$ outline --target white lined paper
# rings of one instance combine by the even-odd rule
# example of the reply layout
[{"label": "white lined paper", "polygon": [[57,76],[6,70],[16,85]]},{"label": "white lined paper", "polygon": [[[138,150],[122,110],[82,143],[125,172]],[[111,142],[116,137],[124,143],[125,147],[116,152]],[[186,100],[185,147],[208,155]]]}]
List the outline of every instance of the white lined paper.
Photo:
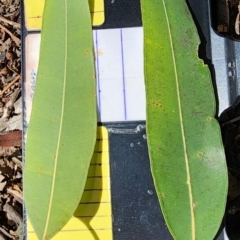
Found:
[{"label": "white lined paper", "polygon": [[[143,34],[142,27],[136,28],[115,29],[101,30],[94,30],[93,35],[95,54],[97,85],[99,120],[101,122],[130,121],[146,120],[145,107],[145,90],[143,72]],[[26,38],[26,101],[28,104],[27,110],[31,107],[31,96],[33,93],[33,75],[37,70],[40,41],[40,34],[29,34]],[[29,117],[27,113],[27,121],[29,121]]]}]

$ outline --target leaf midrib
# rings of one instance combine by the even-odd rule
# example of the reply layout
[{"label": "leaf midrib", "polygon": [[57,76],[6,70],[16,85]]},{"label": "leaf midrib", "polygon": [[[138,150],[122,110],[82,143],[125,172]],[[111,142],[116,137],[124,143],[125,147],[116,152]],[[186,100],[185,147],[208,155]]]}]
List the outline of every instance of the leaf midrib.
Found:
[{"label": "leaf midrib", "polygon": [[185,162],[186,166],[187,178],[187,182],[189,194],[190,206],[191,218],[192,234],[192,238],[193,240],[196,238],[195,223],[195,217],[193,207],[193,200],[192,187],[190,173],[189,163],[189,159],[187,153],[186,139],[183,124],[183,117],[182,110],[180,93],[179,86],[179,81],[177,69],[176,64],[175,55],[173,46],[173,42],[169,21],[168,14],[167,12],[165,0],[162,0],[163,5],[166,18],[169,36],[170,43],[172,56],[174,71],[175,78],[176,82],[177,94],[178,102],[179,114],[181,129],[184,152]]},{"label": "leaf midrib", "polygon": [[67,30],[68,32],[67,25],[68,16],[67,13],[67,0],[64,0],[65,10],[65,44],[64,67],[63,82],[62,101],[61,115],[60,119],[59,132],[57,142],[57,146],[55,156],[54,167],[52,181],[51,191],[50,195],[49,204],[47,215],[46,222],[42,238],[44,240],[48,230],[49,222],[51,213],[53,197],[55,187],[56,175],[58,160],[59,151],[60,147],[60,142],[62,131],[63,119],[64,107],[65,97],[66,85],[67,65],[67,41],[68,43]]}]

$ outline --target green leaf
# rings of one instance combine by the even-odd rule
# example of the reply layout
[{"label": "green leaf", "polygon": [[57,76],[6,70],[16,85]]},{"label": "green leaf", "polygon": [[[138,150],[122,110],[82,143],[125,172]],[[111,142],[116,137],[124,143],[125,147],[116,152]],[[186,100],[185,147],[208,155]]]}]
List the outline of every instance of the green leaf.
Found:
[{"label": "green leaf", "polygon": [[221,223],[225,208],[227,189],[227,173],[224,152],[218,123],[214,117],[216,110],[214,93],[208,68],[204,65],[202,60],[198,59],[198,50],[199,40],[195,26],[185,0],[141,0],[144,34],[145,76],[147,103],[147,129],[148,143],[152,172],[157,192],[165,219],[169,229],[174,238],[178,240],[212,240],[216,233]]},{"label": "green leaf", "polygon": [[40,56],[36,87],[29,127],[27,134],[26,153],[26,159],[24,171],[24,198],[26,206],[27,214],[39,239],[49,239],[61,229],[71,217],[77,207],[83,192],[90,162],[93,153],[96,140],[96,129],[97,125],[96,108],[95,78],[92,33],[90,12],[87,0],[82,1],[76,0],[47,0],[45,4],[41,41]]}]

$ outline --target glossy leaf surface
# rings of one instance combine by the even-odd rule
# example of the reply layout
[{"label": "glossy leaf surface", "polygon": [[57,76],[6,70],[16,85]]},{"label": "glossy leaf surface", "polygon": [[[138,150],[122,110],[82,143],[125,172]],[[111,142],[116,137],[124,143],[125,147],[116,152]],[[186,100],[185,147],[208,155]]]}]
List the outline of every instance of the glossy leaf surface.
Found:
[{"label": "glossy leaf surface", "polygon": [[97,125],[96,110],[95,77],[93,51],[92,33],[90,12],[87,0],[82,1],[76,0],[48,0],[45,4],[43,19],[43,26],[41,38],[40,56],[36,88],[34,96],[33,105],[30,122],[27,134],[26,153],[26,159],[24,171],[24,198],[26,206],[27,214],[39,239],[49,239],[63,227],[71,217],[77,207],[82,195],[96,139],[96,129]]},{"label": "glossy leaf surface", "polygon": [[208,68],[198,57],[198,50],[199,40],[193,20],[185,0],[173,0],[169,1],[163,0],[141,0],[144,34],[145,76],[147,103],[147,131],[149,152],[151,161],[151,167],[155,185],[162,210],[169,229],[174,238],[178,240],[212,240],[220,227],[225,208],[227,188],[227,175],[224,152],[218,123],[214,117],[216,112],[214,92]]}]

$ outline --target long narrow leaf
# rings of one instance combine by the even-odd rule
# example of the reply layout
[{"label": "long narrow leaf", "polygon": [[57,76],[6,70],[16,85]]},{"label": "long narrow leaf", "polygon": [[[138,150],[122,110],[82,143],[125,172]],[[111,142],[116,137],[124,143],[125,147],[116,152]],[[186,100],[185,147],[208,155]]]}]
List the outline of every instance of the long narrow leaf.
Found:
[{"label": "long narrow leaf", "polygon": [[63,227],[73,214],[81,198],[85,183],[90,162],[94,149],[96,138],[96,128],[97,124],[96,113],[95,80],[91,22],[88,0],[47,0],[44,9],[39,66],[35,93],[29,128],[27,133],[26,154],[26,159],[24,171],[24,197],[27,213],[39,239],[49,239]]},{"label": "long narrow leaf", "polygon": [[204,65],[202,60],[198,59],[198,49],[199,41],[194,23],[185,0],[141,0],[144,32],[145,76],[147,103],[147,133],[152,172],[157,192],[165,219],[169,229],[175,239],[180,240],[212,240],[220,225],[224,213],[227,189],[227,174],[224,154],[219,127],[215,117],[215,97],[208,68]]}]

